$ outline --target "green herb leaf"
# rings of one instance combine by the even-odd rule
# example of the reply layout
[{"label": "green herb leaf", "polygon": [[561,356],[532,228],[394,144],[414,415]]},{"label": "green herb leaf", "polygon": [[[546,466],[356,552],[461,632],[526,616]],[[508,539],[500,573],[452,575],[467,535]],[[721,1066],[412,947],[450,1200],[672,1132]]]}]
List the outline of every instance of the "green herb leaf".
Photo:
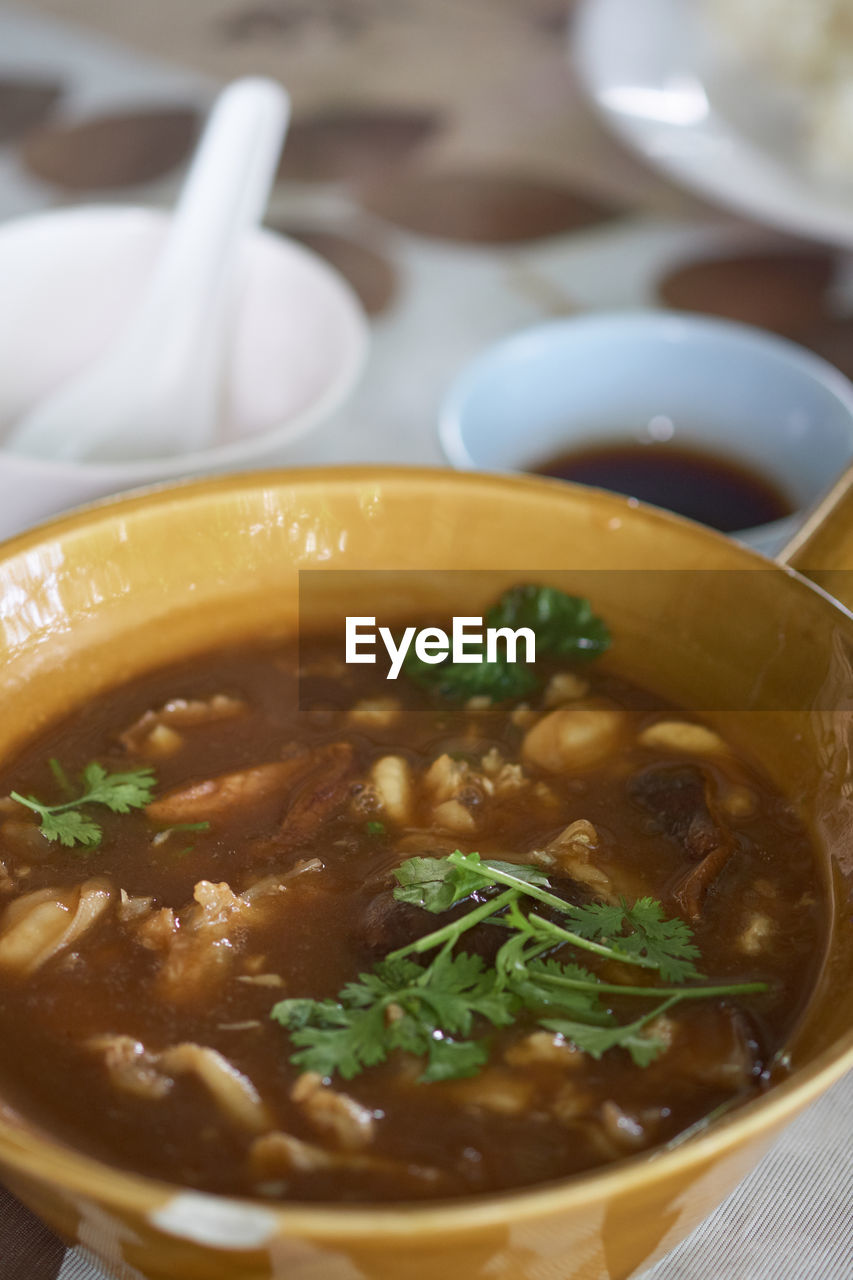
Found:
[{"label": "green herb leaf", "polygon": [[386,830],[385,824],[380,821],[371,820],[365,824],[365,828],[368,835],[373,836],[380,836],[385,834]]},{"label": "green herb leaf", "polygon": [[538,686],[537,679],[529,667],[522,663],[510,663],[502,656],[489,663],[484,659],[476,663],[465,664],[446,661],[440,664],[425,664],[410,648],[403,662],[403,670],[416,684],[449,700],[464,702],[473,697],[486,696],[496,702],[521,698],[533,692]]},{"label": "green herb leaf", "polygon": [[555,588],[525,583],[508,590],[486,615],[485,623],[489,627],[531,628],[535,633],[537,652],[583,660],[594,658],[606,651],[611,641],[609,630],[603,620],[594,614],[589,600],[567,594]]},{"label": "green herb leaf", "polygon": [[680,982],[701,977],[693,961],[700,956],[687,923],[678,918],[665,919],[660,903],[648,897],[637,900],[630,908],[624,900],[618,905],[595,903],[580,907],[573,906],[566,912],[573,931],[590,940],[610,942],[626,959],[648,961],[666,981]]},{"label": "green herb leaf", "polygon": [[684,921],[678,918],[665,919],[660,903],[648,897],[644,897],[625,910],[625,919],[630,930],[620,938],[619,946],[629,954],[643,956],[654,961],[662,978],[671,982],[680,982],[701,977],[694,963],[701,953],[693,942],[691,930]]},{"label": "green herb leaf", "polygon": [[415,905],[433,913],[441,913],[450,908],[456,900],[456,870],[443,858],[415,857],[406,861],[392,872],[400,884],[394,891],[395,900]]},{"label": "green herb leaf", "polygon": [[[124,814],[145,806],[150,800],[157,780],[151,768],[111,774],[97,762],[92,762],[83,770],[82,781],[83,791],[79,796],[54,805],[44,804],[33,796],[25,797],[13,791],[10,797],[37,814],[40,819],[40,829],[45,838],[68,847],[81,846],[87,848],[99,847],[102,837],[102,828],[89,816],[80,812],[82,805],[99,804],[118,814]],[[51,759],[50,768],[66,795],[74,789],[58,761]]]},{"label": "green herb leaf", "polygon": [[67,797],[72,797],[74,793],[74,788],[67,776],[65,771],[58,759],[52,757],[48,762],[50,769],[60,788]]},{"label": "green herb leaf", "polygon": [[394,890],[394,896],[399,901],[416,905],[434,913],[441,913],[477,891],[494,887],[496,873],[511,875],[520,882],[548,886],[548,879],[539,868],[495,860],[482,860],[477,852],[466,855],[457,850],[450,858],[415,857],[406,861],[393,872],[400,886]]},{"label": "green herb leaf", "polygon": [[291,1031],[291,1040],[298,1050],[290,1059],[302,1069],[330,1075],[336,1071],[346,1079],[385,1059],[391,1051],[399,1049],[428,1059],[423,1080],[449,1078],[449,1074],[469,1074],[485,1061],[483,1049],[471,1047],[462,1051],[459,1036],[467,1037],[477,1016],[497,1026],[509,1025],[513,1021],[514,1001],[510,994],[495,990],[494,974],[488,972],[479,958],[462,953],[456,956],[441,954],[427,970],[409,960],[382,961],[371,973],[360,974],[358,980],[344,987],[337,1001],[284,1000],[275,1005],[270,1015]]},{"label": "green herb leaf", "polygon": [[563,1019],[544,1019],[541,1024],[545,1028],[561,1034],[580,1050],[598,1060],[612,1048],[621,1048],[629,1052],[636,1066],[645,1067],[657,1058],[666,1048],[665,1042],[652,1036],[642,1034],[635,1023],[613,1026],[609,1028],[592,1025],[588,1023]]},{"label": "green herb leaf", "polygon": [[[597,657],[610,646],[610,633],[605,623],[595,615],[589,600],[569,595],[555,588],[525,583],[508,590],[485,615],[484,623],[487,628],[529,628],[535,633],[537,657],[551,655],[583,662]],[[487,696],[496,702],[524,697],[536,689],[539,682],[533,669],[522,662],[510,663],[504,654],[487,663],[484,651],[479,662],[457,663],[447,660],[439,664],[424,663],[410,648],[402,668],[415,683],[449,700],[464,701],[475,696]]]},{"label": "green herb leaf", "polygon": [[[336,1000],[289,999],[276,1004],[271,1015],[290,1031],[295,1050],[290,1060],[303,1069],[349,1078],[398,1050],[424,1058],[423,1082],[474,1075],[489,1058],[488,1028],[509,1027],[523,1012],[547,1029],[561,1033],[581,1050],[597,1058],[612,1049],[623,1048],[638,1067],[647,1066],[667,1045],[646,1029],[650,1021],[681,1001],[764,992],[766,984],[663,987],[608,982],[575,961],[574,950],[646,968],[659,978],[682,982],[699,977],[692,959],[699,954],[685,922],[664,917],[660,904],[646,897],[636,903],[573,905],[553,895],[540,868],[457,852],[443,858],[413,857],[397,868],[395,898],[437,914],[476,894],[475,905],[443,926],[393,953],[343,988]],[[479,956],[455,949],[469,930],[482,923],[498,925],[507,933],[492,966],[487,967]],[[618,1023],[608,1003],[611,995],[654,1003],[650,1011],[627,1023]],[[538,902],[560,911],[568,928],[532,910]],[[413,958],[433,952],[433,959],[423,964]]]},{"label": "green herb leaf", "polygon": [[543,1020],[541,1026],[561,1034],[579,1049],[597,1059],[612,1048],[622,1048],[629,1053],[635,1065],[645,1068],[668,1047],[664,1040],[644,1030],[650,1022],[657,1018],[678,1002],[681,997],[675,993],[647,1013],[627,1024],[612,1024],[608,1027],[592,1026],[586,1022],[552,1019]]},{"label": "green herb leaf", "polygon": [[101,844],[102,832],[100,826],[87,816],[74,809],[62,814],[51,814],[48,810],[42,813],[40,827],[41,832],[48,841],[58,842],[67,847],[78,845],[88,848],[95,848]]},{"label": "green herb leaf", "polygon": [[153,769],[147,768],[121,773],[109,773],[96,761],[86,766],[83,772],[83,782],[86,789],[85,794],[77,799],[75,804],[96,803],[103,805],[114,813],[125,814],[135,809],[142,808],[151,800],[156,781]]},{"label": "green herb leaf", "polygon": [[484,1043],[476,1041],[458,1041],[443,1037],[431,1040],[428,1051],[428,1065],[419,1080],[424,1083],[475,1076],[488,1060],[488,1048]]}]

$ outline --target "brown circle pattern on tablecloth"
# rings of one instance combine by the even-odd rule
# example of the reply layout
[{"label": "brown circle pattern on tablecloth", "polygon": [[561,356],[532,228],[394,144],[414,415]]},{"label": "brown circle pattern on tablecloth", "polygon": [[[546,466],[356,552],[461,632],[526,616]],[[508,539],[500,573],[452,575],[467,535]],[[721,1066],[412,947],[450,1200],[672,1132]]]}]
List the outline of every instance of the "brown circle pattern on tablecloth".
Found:
[{"label": "brown circle pattern on tablecloth", "polygon": [[279,170],[279,177],[288,180],[321,182],[340,181],[367,181],[404,163],[441,129],[442,117],[434,111],[401,108],[368,110],[341,108],[331,109],[294,119],[289,131]]},{"label": "brown circle pattern on tablecloth", "polygon": [[678,266],[661,280],[658,287],[660,297],[667,305],[676,309],[708,313],[748,323],[786,335],[795,336],[829,315],[828,289],[833,279],[835,265],[832,253],[816,248],[740,255],[705,259]]},{"label": "brown circle pattern on tablecloth", "polygon": [[63,84],[55,79],[0,79],[0,143],[5,143],[18,138],[44,121],[58,104],[63,92]]},{"label": "brown circle pattern on tablecloth", "polygon": [[503,244],[523,242],[580,230],[603,222],[617,215],[613,208],[565,185],[538,178],[498,172],[464,173],[411,173],[364,189],[360,195],[363,207],[400,227],[423,236],[466,243]]},{"label": "brown circle pattern on tablecloth", "polygon": [[328,0],[324,5],[317,0],[274,0],[266,3],[254,3],[237,8],[220,19],[219,28],[227,41],[236,42],[296,36],[312,30],[328,30],[342,38],[354,38],[369,28],[374,16],[367,10],[360,11],[353,0]]},{"label": "brown circle pattern on tablecloth", "polygon": [[387,310],[396,295],[398,283],[396,271],[392,264],[373,248],[335,232],[298,226],[276,225],[272,228],[298,241],[322,257],[346,279],[359,298],[366,312],[373,317]]},{"label": "brown circle pattern on tablecloth", "polygon": [[153,181],[170,172],[188,157],[198,132],[199,116],[194,109],[183,107],[148,109],[94,118],[76,124],[60,123],[39,129],[28,136],[22,145],[22,159],[28,170],[38,178],[69,191],[83,191],[126,187]]}]

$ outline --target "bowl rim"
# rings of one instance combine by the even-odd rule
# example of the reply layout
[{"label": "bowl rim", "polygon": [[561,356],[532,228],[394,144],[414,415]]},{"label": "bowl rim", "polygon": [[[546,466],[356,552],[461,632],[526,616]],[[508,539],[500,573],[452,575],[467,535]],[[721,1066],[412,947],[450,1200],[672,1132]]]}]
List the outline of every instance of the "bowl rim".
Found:
[{"label": "bowl rim", "polygon": [[[256,1215],[263,1210],[283,1235],[307,1235],[316,1243],[364,1239],[382,1234],[392,1239],[416,1232],[460,1233],[493,1224],[497,1215],[506,1224],[606,1202],[651,1180],[670,1178],[701,1168],[748,1140],[772,1139],[778,1129],[853,1068],[853,1027],[788,1078],[710,1124],[706,1130],[678,1137],[669,1146],[621,1159],[614,1164],[542,1184],[456,1199],[340,1206],[294,1201],[281,1202],[202,1191],[137,1173],[88,1155],[25,1119],[0,1098],[0,1163],[13,1172],[96,1200],[115,1211],[138,1215],[142,1206],[148,1220],[178,1238],[181,1233],[158,1221],[158,1214],[178,1197],[188,1196]],[[853,613],[810,580],[715,531],[673,514],[611,493],[540,476],[453,471],[441,468],[361,465],[290,469],[274,468],[150,485],[122,496],[102,499],[53,518],[0,543],[0,560],[28,552],[40,544],[115,516],[223,493],[277,487],[356,486],[379,481],[441,490],[446,487],[529,491],[554,498],[568,490],[596,495],[601,504],[624,516],[635,510],[664,528],[685,526],[723,544],[749,568],[772,570],[817,595],[842,618],[853,624]]]},{"label": "bowl rim", "polygon": [[[529,474],[521,464],[498,468],[472,454],[466,441],[464,425],[471,398],[481,384],[500,380],[502,367],[536,358],[542,350],[555,346],[570,349],[576,338],[590,336],[612,342],[614,337],[635,339],[638,332],[664,346],[708,340],[739,344],[756,362],[756,376],[760,376],[757,362],[778,360],[790,367],[805,381],[824,389],[847,413],[850,454],[853,458],[853,381],[823,357],[787,337],[741,321],[677,309],[646,308],[602,310],[552,318],[518,330],[485,347],[457,372],[440,402],[438,421],[438,438],[443,455],[454,469],[492,472],[499,474]],[[791,519],[802,514],[803,509],[775,521],[737,531],[733,536],[768,537],[774,534],[782,535]]]},{"label": "bowl rim", "polygon": [[[207,448],[170,455],[159,455],[124,461],[60,461],[0,447],[0,461],[32,474],[32,480],[50,483],[65,480],[85,480],[131,486],[153,481],[168,483],[199,472],[260,462],[263,457],[297,440],[329,417],[346,401],[363,373],[370,349],[370,325],[362,304],[350,282],[321,255],[291,237],[268,226],[258,226],[246,235],[246,245],[265,244],[304,264],[336,291],[338,313],[346,318],[347,340],[344,360],[322,391],[295,413],[265,429]],[[166,226],[172,211],[135,204],[89,204],[43,210],[11,219],[0,226],[0,246],[6,237],[34,232],[49,224],[83,222],[91,218],[108,223],[120,220],[156,229]]]}]

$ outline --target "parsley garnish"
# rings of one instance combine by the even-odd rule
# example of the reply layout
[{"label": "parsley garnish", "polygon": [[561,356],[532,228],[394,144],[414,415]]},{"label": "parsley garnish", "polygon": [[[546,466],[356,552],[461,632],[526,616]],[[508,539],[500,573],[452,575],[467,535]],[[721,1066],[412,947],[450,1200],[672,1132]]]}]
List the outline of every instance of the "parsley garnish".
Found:
[{"label": "parsley garnish", "polygon": [[[557,958],[567,947],[646,970],[665,981],[682,984],[702,979],[693,961],[699,956],[689,928],[682,920],[665,918],[659,903],[645,897],[634,904],[575,906],[550,893],[547,877],[536,867],[485,859],[458,851],[445,858],[411,858],[396,870],[395,898],[438,914],[476,894],[477,905],[457,919],[393,953],[343,988],[336,1000],[288,999],[276,1004],[270,1015],[289,1030],[296,1050],[290,1061],[304,1070],[350,1078],[399,1049],[426,1059],[422,1082],[474,1075],[488,1060],[489,1043],[480,1033],[488,1027],[509,1027],[523,1011],[539,1025],[559,1033],[579,1049],[597,1059],[614,1047],[627,1051],[636,1065],[645,1067],[665,1049],[664,1042],[648,1032],[648,1024],[682,1000],[764,992],[767,984],[649,986],[607,982],[572,959]],[[453,949],[468,930],[485,921],[503,929],[508,934],[490,968],[477,956]],[[653,1000],[653,1008],[628,1022],[619,1022],[609,1006],[610,996]],[[559,924],[535,912],[536,902],[556,909],[564,919]],[[413,957],[438,952],[427,965]]]},{"label": "parsley garnish", "polygon": [[503,594],[486,616],[486,626],[518,628],[524,626],[531,628],[536,636],[537,652],[580,660],[586,660],[602,655],[610,645],[610,633],[604,621],[595,615],[588,599],[570,595],[555,588],[532,584],[515,586]]},{"label": "parsley garnish", "polygon": [[[81,811],[84,805],[102,805],[114,813],[123,814],[145,806],[151,799],[156,780],[153,769],[145,768],[123,773],[110,773],[98,762],[90,762],[83,771],[81,782],[82,794],[55,805],[41,803],[33,796],[26,797],[11,791],[11,798],[36,813],[40,819],[40,830],[47,840],[56,841],[68,847],[79,845],[88,848],[99,847],[102,837],[102,829],[89,815]],[[50,763],[51,770],[65,793],[73,794],[73,787],[59,763],[53,759]]]},{"label": "parsley garnish", "polygon": [[[485,628],[529,627],[535,633],[537,657],[549,655],[583,661],[599,656],[610,646],[610,635],[606,624],[594,614],[589,601],[546,586],[526,584],[509,589],[485,615]],[[474,663],[424,664],[410,648],[402,669],[418,684],[448,699],[463,701],[474,696],[488,695],[493,701],[522,697],[533,692],[540,684],[533,669],[521,662],[509,663],[504,655],[491,662],[484,660]]]},{"label": "parsley garnish", "polygon": [[365,827],[366,833],[371,836],[375,837],[384,835],[386,830],[385,824],[383,822],[376,820],[371,820],[366,822]]}]

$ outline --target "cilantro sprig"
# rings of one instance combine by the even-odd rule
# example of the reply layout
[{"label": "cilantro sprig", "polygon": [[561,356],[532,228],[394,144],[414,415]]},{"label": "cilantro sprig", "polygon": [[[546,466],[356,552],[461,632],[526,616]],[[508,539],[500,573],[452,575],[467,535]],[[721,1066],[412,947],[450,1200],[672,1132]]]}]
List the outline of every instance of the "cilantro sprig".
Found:
[{"label": "cilantro sprig", "polygon": [[[604,621],[596,616],[589,601],[544,585],[522,584],[507,590],[485,616],[485,628],[530,628],[535,634],[537,657],[550,655],[576,661],[587,661],[605,652],[610,643],[610,633]],[[463,701],[473,696],[486,695],[496,702],[525,696],[536,690],[539,681],[533,668],[520,662],[510,664],[505,653],[489,663],[481,653],[481,661],[462,664],[446,661],[440,664],[426,664],[410,649],[404,661],[404,671],[415,683],[450,700]]]},{"label": "cilantro sprig", "polygon": [[[612,1049],[626,1050],[637,1067],[647,1066],[667,1047],[648,1025],[681,1001],[764,992],[766,983],[704,985],[694,962],[699,955],[688,926],[679,919],[665,919],[660,904],[647,897],[634,903],[574,905],[550,893],[548,878],[536,867],[503,862],[457,851],[445,858],[411,858],[396,870],[396,899],[437,915],[472,897],[475,903],[466,913],[396,951],[343,988],[336,999],[289,998],[276,1004],[270,1015],[289,1031],[295,1050],[290,1060],[301,1069],[350,1079],[398,1049],[424,1058],[423,1082],[475,1075],[489,1057],[488,1028],[509,1027],[523,1014],[542,1027],[560,1033],[578,1049],[597,1059]],[[468,931],[486,921],[507,933],[491,967],[476,955],[454,950]],[[650,972],[648,984],[610,982],[577,963],[577,951]],[[626,1022],[619,1022],[611,1007],[612,997],[652,1001],[652,1007]],[[537,903],[555,909],[563,919],[560,924],[534,910]],[[415,958],[437,952],[426,965]]]},{"label": "cilantro sprig", "polygon": [[81,776],[82,793],[75,795],[73,785],[57,760],[51,760],[50,767],[62,790],[70,798],[57,804],[45,804],[32,795],[24,796],[15,791],[11,792],[11,798],[37,814],[40,820],[40,830],[47,840],[69,847],[80,846],[91,849],[100,846],[103,834],[101,826],[84,810],[84,806],[100,805],[117,814],[124,814],[143,807],[151,800],[156,781],[153,769],[143,768],[127,772],[108,772],[99,762],[90,762],[84,769]]}]

